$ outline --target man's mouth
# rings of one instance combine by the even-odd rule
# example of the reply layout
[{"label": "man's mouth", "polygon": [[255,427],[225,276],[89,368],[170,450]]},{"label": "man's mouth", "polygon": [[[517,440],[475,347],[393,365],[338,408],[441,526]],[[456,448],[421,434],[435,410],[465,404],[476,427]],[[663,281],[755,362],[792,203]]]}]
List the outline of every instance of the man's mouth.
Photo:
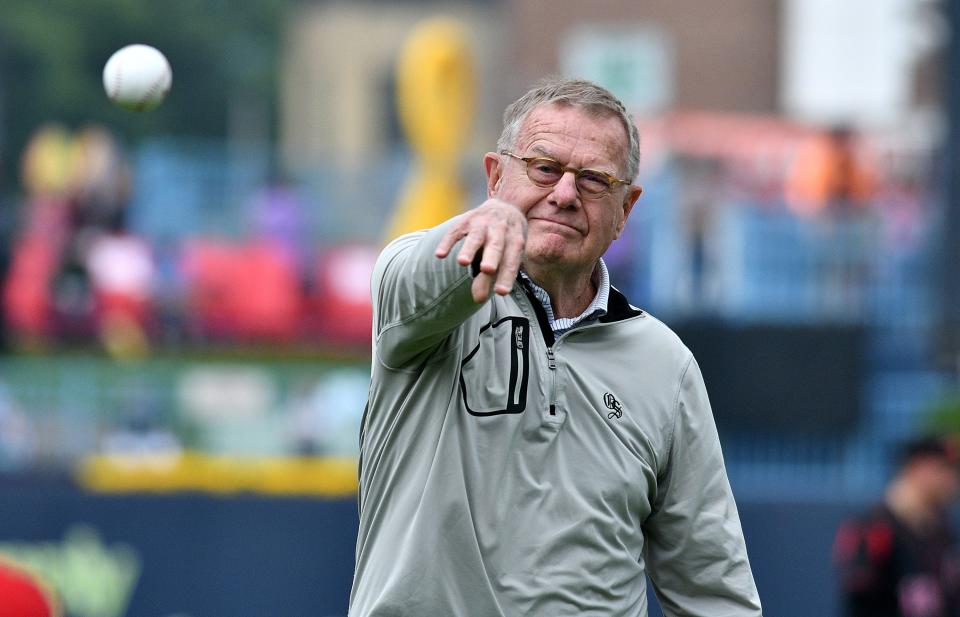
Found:
[{"label": "man's mouth", "polygon": [[579,234],[583,233],[580,229],[572,225],[572,224],[557,220],[541,217],[531,217],[530,220],[531,221],[535,220],[559,226],[564,227],[573,231]]}]

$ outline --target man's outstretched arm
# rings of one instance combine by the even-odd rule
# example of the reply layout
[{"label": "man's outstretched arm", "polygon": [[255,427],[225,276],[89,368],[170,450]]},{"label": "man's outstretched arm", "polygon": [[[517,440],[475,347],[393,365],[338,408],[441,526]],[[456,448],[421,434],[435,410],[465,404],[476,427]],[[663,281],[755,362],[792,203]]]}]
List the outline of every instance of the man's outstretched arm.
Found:
[{"label": "man's outstretched arm", "polygon": [[526,219],[517,207],[497,199],[490,199],[483,204],[432,229],[403,236],[392,242],[379,256],[372,279],[374,315],[374,335],[380,361],[395,368],[405,364],[436,345],[483,304],[493,292],[503,296],[510,292],[520,266],[526,237]]}]

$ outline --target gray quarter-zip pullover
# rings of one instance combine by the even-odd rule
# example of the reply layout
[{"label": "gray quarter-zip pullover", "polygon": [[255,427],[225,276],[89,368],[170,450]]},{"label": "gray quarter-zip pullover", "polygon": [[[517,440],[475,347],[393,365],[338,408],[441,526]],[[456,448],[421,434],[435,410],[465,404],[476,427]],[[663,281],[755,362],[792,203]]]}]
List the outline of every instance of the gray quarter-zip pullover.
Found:
[{"label": "gray quarter-zip pullover", "polygon": [[553,338],[540,306],[518,282],[510,294],[478,305],[470,298],[471,272],[452,258],[438,260],[433,254],[446,225],[398,238],[381,253],[372,280],[374,310],[372,379],[361,435],[360,524],[350,615],[356,617],[646,616],[646,572],[650,575],[666,615],[680,617],[756,617],[761,610],[702,377],[690,352],[665,325],[631,305],[612,288],[606,316]]}]

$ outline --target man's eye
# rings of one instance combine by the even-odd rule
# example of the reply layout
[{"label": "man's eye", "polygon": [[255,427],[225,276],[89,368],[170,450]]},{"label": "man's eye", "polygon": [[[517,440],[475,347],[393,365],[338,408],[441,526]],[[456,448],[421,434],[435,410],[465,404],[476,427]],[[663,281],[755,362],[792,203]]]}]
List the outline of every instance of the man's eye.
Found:
[{"label": "man's eye", "polygon": [[534,165],[534,170],[538,173],[546,175],[555,175],[559,173],[560,169],[558,165],[551,163],[547,161],[537,161]]},{"label": "man's eye", "polygon": [[578,182],[583,189],[592,192],[601,192],[608,189],[610,185],[610,183],[606,176],[596,172],[588,171],[581,172]]}]

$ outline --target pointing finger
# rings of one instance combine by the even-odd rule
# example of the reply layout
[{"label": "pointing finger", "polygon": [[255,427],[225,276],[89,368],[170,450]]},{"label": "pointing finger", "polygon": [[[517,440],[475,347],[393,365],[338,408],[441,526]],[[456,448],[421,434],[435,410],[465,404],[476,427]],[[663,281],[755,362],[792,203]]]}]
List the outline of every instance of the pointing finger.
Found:
[{"label": "pointing finger", "polygon": [[460,265],[465,266],[472,263],[478,249],[483,246],[486,236],[486,230],[482,227],[471,229],[467,235],[457,257],[457,261]]},{"label": "pointing finger", "polygon": [[482,272],[481,272],[475,277],[471,287],[472,299],[478,304],[482,304],[489,298],[493,279],[492,275]]},{"label": "pointing finger", "polygon": [[503,255],[497,275],[496,282],[494,289],[495,293],[502,295],[508,294],[512,289],[517,276],[522,259],[523,254],[524,242],[522,235],[517,235],[510,238],[508,245]]},{"label": "pointing finger", "polygon": [[502,226],[500,228],[488,230],[487,235],[487,240],[484,246],[483,256],[480,265],[480,271],[490,274],[495,274],[499,267],[505,243],[504,230]]},{"label": "pointing finger", "polygon": [[435,256],[439,258],[445,258],[449,253],[453,246],[465,235],[465,231],[458,225],[454,225],[445,233],[435,250]]}]

